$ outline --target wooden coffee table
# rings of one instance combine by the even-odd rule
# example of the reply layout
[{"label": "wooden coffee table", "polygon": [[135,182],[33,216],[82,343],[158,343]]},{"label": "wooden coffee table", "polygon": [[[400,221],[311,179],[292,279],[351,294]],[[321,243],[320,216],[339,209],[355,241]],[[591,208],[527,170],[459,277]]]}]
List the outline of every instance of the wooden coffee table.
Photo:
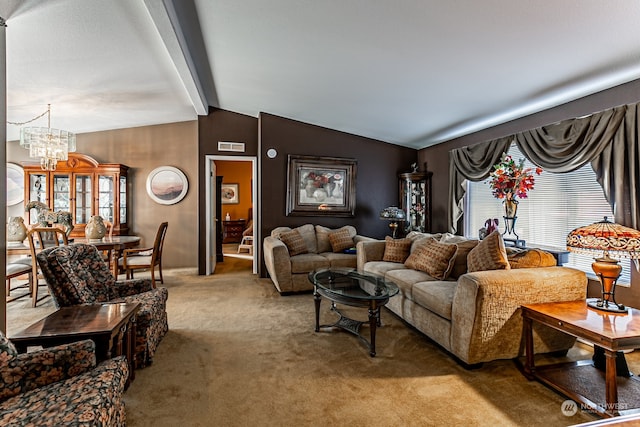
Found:
[{"label": "wooden coffee table", "polygon": [[134,362],[135,352],[136,322],[135,316],[140,308],[140,303],[103,303],[105,304],[81,305],[61,308],[9,338],[19,352],[26,352],[28,346],[39,346],[48,347],[90,338],[96,343],[96,357],[99,362],[116,356],[126,355],[129,366],[129,377],[126,385],[135,379],[135,366]]},{"label": "wooden coffee table", "polygon": [[[640,407],[640,379],[629,373],[628,377],[618,375],[617,365],[618,351],[640,348],[640,310],[630,308],[628,313],[622,314],[603,311],[588,307],[585,300],[577,301],[522,305],[522,310],[526,355],[525,376],[529,379],[536,379],[601,415],[608,417],[637,412]],[[541,366],[535,367],[533,344],[533,322],[559,330],[602,348],[606,359],[605,373],[595,367],[591,360]]]}]

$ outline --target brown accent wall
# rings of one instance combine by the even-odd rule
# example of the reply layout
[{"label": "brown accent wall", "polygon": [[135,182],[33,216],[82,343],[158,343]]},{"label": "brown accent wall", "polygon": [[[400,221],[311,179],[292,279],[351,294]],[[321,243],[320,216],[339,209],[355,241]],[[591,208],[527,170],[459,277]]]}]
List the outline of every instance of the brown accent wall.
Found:
[{"label": "brown accent wall", "polygon": [[[379,219],[379,211],[385,207],[398,204],[399,188],[398,173],[409,171],[411,163],[416,161],[416,150],[300,122],[261,112],[259,120],[260,138],[260,166],[261,192],[259,196],[261,201],[261,237],[267,236],[277,226],[287,226],[294,227],[308,223],[334,228],[349,224],[355,226],[359,234],[382,239],[388,232],[388,223]],[[303,155],[353,158],[357,160],[356,187],[356,212],[354,218],[320,217],[286,216],[286,202],[288,157],[290,155]],[[266,157],[266,151],[271,148],[277,149],[277,157],[273,159]],[[261,274],[264,275],[264,266],[261,264]]]},{"label": "brown accent wall", "polygon": [[[163,267],[169,268],[182,267],[197,267],[197,248],[193,243],[198,237],[197,221],[198,184],[197,165],[197,121],[190,121],[177,123],[77,134],[77,152],[91,156],[101,163],[121,163],[129,166],[130,214],[130,233],[142,236],[141,246],[152,246],[158,226],[163,221],[169,222],[163,255]],[[188,193],[182,201],[173,205],[159,205],[148,196],[146,190],[146,180],[149,173],[158,166],[175,166],[186,174],[189,184]],[[19,163],[23,161],[30,161],[27,150],[21,148],[16,140],[7,144],[7,157],[10,162]],[[9,215],[23,215],[23,204],[9,207]]]},{"label": "brown accent wall", "polygon": [[[434,230],[444,231],[448,229],[447,219],[448,205],[449,171],[449,150],[475,144],[530,129],[564,120],[582,116],[626,104],[636,103],[640,101],[640,79],[631,82],[534,114],[458,138],[430,147],[423,149],[418,152],[419,163],[428,162],[429,168],[433,173],[433,206]],[[628,288],[619,287],[617,293],[620,302],[636,307],[640,307],[640,274],[632,266],[632,286]],[[596,286],[590,285],[589,289],[592,293]],[[462,224],[459,224],[458,230],[462,230]]]},{"label": "brown accent wall", "polygon": [[[209,114],[205,116],[200,116],[198,120],[198,164],[197,169],[201,191],[198,196],[198,221],[200,232],[198,239],[198,266],[199,274],[204,274],[206,266],[206,237],[204,231],[206,227],[206,194],[204,194],[205,184],[205,160],[207,155],[234,156],[257,156],[258,150],[258,118],[218,109],[210,108]],[[219,141],[234,142],[245,142],[245,153],[220,152],[217,147]]]}]

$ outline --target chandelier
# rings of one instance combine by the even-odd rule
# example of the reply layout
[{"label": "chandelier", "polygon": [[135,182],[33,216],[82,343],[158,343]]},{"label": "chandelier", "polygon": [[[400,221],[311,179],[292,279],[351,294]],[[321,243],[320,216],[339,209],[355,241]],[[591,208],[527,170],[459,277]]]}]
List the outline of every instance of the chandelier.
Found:
[{"label": "chandelier", "polygon": [[63,130],[51,128],[50,121],[50,116],[51,108],[48,103],[47,111],[27,122],[18,125],[30,123],[47,114],[48,123],[47,127],[40,127],[30,126],[21,128],[20,139],[20,146],[29,150],[29,156],[32,158],[40,158],[41,169],[51,171],[56,170],[58,161],[64,160],[68,160],[68,153],[76,150],[76,135],[71,132]]}]

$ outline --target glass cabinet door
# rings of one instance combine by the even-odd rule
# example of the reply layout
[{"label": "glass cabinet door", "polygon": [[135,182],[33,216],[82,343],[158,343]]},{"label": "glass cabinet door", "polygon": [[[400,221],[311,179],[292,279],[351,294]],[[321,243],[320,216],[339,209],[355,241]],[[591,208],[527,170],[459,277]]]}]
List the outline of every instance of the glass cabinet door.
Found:
[{"label": "glass cabinet door", "polygon": [[120,176],[119,191],[119,195],[120,211],[119,215],[120,219],[120,223],[123,224],[127,223],[127,176]]},{"label": "glass cabinet door", "polygon": [[100,175],[98,178],[98,214],[105,220],[107,220],[113,223],[114,221],[114,202],[115,193],[114,176],[110,175]]},{"label": "glass cabinet door", "polygon": [[53,192],[52,196],[53,198],[53,206],[52,210],[55,212],[60,211],[66,211],[70,212],[70,200],[71,196],[70,183],[70,176],[67,174],[55,174],[53,177],[53,184],[52,182]]},{"label": "glass cabinet door", "polygon": [[412,231],[425,232],[429,232],[431,227],[430,188],[430,179],[431,173],[417,172],[409,173],[400,174],[400,200],[402,209],[405,213],[404,232],[408,233]]},{"label": "glass cabinet door", "polygon": [[29,175],[29,197],[27,202],[32,201],[36,201],[47,204],[47,175],[43,173],[33,173]]},{"label": "glass cabinet door", "polygon": [[76,224],[86,224],[92,215],[92,175],[75,175],[75,217],[74,219]]}]

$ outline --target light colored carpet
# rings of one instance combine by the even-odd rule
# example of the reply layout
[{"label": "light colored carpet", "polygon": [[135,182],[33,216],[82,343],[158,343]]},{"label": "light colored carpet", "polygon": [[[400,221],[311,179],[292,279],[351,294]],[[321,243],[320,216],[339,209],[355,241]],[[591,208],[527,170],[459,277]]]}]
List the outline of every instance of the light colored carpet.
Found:
[{"label": "light colored carpet", "polygon": [[[382,313],[383,327],[378,330],[376,358],[369,357],[367,350],[356,337],[340,331],[314,332],[314,307],[312,294],[280,297],[268,279],[260,279],[250,274],[250,261],[232,258],[218,265],[215,276],[198,276],[194,270],[165,270],[165,285],[169,290],[168,310],[170,330],[161,343],[151,366],[141,370],[125,395],[128,426],[491,426],[562,426],[598,419],[583,411],[569,418],[562,414],[561,405],[565,398],[537,382],[525,380],[512,361],[494,361],[472,371],[464,369],[428,339],[413,330],[388,311]],[[8,316],[9,334],[42,317],[53,309],[49,299],[33,310],[27,301],[10,303]],[[321,321],[329,324],[335,317],[323,300]],[[569,352],[572,357],[584,356],[588,349],[578,346]],[[366,310],[350,309],[350,314],[366,319]],[[634,352],[629,360],[632,370],[637,359]]]}]

